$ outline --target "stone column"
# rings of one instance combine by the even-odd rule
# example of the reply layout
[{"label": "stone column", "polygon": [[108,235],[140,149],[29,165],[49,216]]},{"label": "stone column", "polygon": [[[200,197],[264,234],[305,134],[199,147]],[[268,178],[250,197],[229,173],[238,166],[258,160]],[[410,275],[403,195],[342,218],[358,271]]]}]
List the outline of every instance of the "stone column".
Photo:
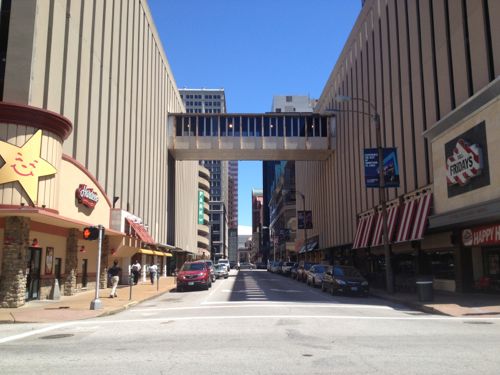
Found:
[{"label": "stone column", "polygon": [[70,296],[76,294],[76,282],[78,269],[78,241],[80,234],[77,229],[70,229],[68,235],[66,249],[65,272],[66,278],[64,282],[64,296]]},{"label": "stone column", "polygon": [[5,223],[1,278],[0,279],[0,306],[4,308],[15,308],[24,305],[25,299],[27,277],[26,273],[27,263],[27,252],[29,245],[30,219],[22,217],[7,217]]}]

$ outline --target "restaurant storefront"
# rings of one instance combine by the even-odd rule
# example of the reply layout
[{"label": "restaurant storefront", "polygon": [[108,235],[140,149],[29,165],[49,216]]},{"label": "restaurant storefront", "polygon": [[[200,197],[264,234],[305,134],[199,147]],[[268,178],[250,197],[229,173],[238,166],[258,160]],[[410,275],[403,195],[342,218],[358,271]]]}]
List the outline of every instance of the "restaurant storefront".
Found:
[{"label": "restaurant storefront", "polygon": [[500,292],[499,280],[500,274],[498,263],[500,255],[500,170],[496,167],[500,162],[500,150],[498,146],[500,138],[500,76],[431,128],[425,134],[432,147],[435,197],[434,213],[429,219],[429,231],[447,239],[448,245],[452,248],[455,288],[457,292],[483,291]]},{"label": "restaurant storefront", "polygon": [[121,210],[113,210],[111,202],[98,182],[82,164],[62,152],[62,144],[73,129],[69,120],[57,114],[39,108],[0,102],[0,307],[20,307],[28,300],[52,298],[56,288],[64,295],[72,295],[80,291],[95,287],[96,278],[98,241],[83,240],[82,232],[85,227],[100,225],[104,227],[101,262],[101,289],[106,287],[106,269],[116,258],[124,271],[122,281],[127,281],[127,272],[131,256],[136,253],[145,245],[154,246],[154,242],[137,220],[130,226],[129,221],[137,218]]}]

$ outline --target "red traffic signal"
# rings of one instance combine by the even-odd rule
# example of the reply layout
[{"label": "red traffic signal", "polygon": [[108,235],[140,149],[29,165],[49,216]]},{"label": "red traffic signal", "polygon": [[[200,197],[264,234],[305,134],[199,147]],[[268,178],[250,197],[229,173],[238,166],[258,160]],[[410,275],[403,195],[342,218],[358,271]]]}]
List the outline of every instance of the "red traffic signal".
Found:
[{"label": "red traffic signal", "polygon": [[88,240],[97,240],[99,237],[99,228],[97,227],[85,227],[83,231],[83,239]]}]

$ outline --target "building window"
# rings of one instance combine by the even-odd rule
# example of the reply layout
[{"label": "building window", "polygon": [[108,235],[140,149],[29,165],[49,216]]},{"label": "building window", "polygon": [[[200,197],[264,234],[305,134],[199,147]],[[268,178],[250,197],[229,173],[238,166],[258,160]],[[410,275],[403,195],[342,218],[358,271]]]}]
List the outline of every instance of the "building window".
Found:
[{"label": "building window", "polygon": [[292,102],[293,101],[292,96],[286,96],[286,102]]}]

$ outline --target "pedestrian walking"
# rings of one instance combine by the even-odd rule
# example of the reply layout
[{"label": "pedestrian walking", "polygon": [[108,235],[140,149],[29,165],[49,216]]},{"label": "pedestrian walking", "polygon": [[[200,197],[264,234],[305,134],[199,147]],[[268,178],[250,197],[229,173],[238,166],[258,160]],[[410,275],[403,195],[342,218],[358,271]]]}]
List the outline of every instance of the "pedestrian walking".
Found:
[{"label": "pedestrian walking", "polygon": [[131,268],[134,280],[134,285],[137,285],[138,283],[139,278],[140,274],[141,266],[138,260],[135,260],[135,261]]},{"label": "pedestrian walking", "polygon": [[121,269],[118,265],[118,261],[114,259],[113,266],[108,270],[108,274],[111,280],[112,285],[112,289],[110,294],[110,298],[118,297],[117,296],[116,291],[118,283],[119,283],[119,275],[121,271]]},{"label": "pedestrian walking", "polygon": [[152,286],[153,285],[155,280],[158,269],[157,265],[156,264],[152,264],[149,268],[149,273]]}]

